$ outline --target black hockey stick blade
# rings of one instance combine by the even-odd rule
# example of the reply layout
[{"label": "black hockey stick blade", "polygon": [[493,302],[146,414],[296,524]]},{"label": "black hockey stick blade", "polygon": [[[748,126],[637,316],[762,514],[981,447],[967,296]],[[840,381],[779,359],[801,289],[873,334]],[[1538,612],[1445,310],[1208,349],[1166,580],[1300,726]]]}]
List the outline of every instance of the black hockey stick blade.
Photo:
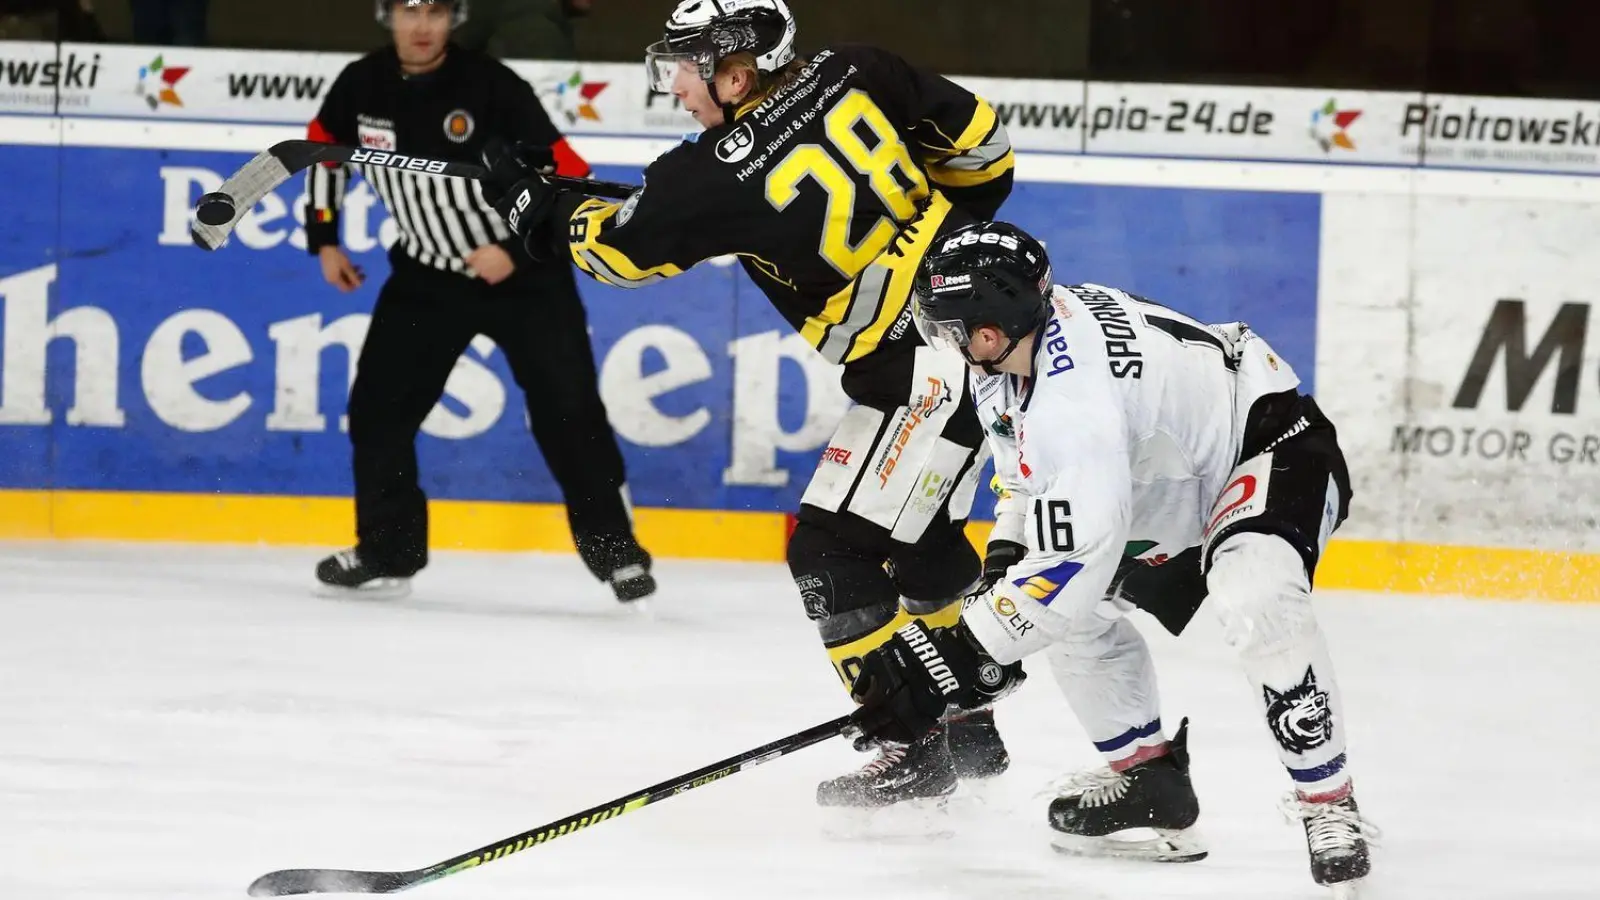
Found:
[{"label": "black hockey stick blade", "polygon": [[491,862],[713,782],[840,735],[852,726],[851,716],[843,716],[628,795],[421,869],[394,872],[329,869],[293,869],[270,872],[253,881],[248,890],[250,897],[269,897],[324,893],[395,893]]},{"label": "black hockey stick blade", "polygon": [[[363,164],[441,176],[477,179],[488,175],[487,170],[480,165],[302,140],[286,140],[278,143],[258,154],[227,179],[218,190],[202,196],[196,206],[196,222],[191,230],[192,241],[202,249],[214,250],[221,246],[241,218],[269,193],[298,173],[320,163]],[[624,199],[637,189],[635,185],[553,175],[546,178],[560,190],[609,199]]]}]

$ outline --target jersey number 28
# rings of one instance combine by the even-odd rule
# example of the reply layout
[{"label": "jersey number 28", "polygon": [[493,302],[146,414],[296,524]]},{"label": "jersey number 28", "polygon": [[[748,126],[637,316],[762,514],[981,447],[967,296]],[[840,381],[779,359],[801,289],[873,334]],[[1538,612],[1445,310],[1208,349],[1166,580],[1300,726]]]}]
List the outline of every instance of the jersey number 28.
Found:
[{"label": "jersey number 28", "polygon": [[[889,120],[864,91],[851,88],[824,115],[825,131],[832,151],[818,143],[796,145],[769,173],[764,186],[769,203],[781,213],[798,197],[800,183],[809,177],[826,193],[826,217],[819,245],[819,254],[847,279],[853,278],[887,248],[901,222],[909,221],[917,211],[916,203],[930,192],[923,174],[913,161]],[[893,217],[879,217],[865,237],[852,243],[850,233],[859,181],[863,178]],[[861,127],[873,138],[870,147]],[[847,171],[840,158],[855,171]]]}]

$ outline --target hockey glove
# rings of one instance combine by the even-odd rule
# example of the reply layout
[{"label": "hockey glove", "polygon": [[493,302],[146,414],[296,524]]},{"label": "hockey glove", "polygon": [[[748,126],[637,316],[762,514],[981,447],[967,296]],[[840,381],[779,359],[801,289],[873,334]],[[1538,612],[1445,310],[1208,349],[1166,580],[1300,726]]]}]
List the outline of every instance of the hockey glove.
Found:
[{"label": "hockey glove", "polygon": [[553,152],[547,147],[523,144],[511,146],[496,138],[487,141],[482,154],[483,163],[490,173],[482,181],[483,193],[513,232],[526,241],[531,234],[539,233],[552,208],[556,192],[545,176],[555,171]]},{"label": "hockey glove", "polygon": [[1027,552],[1026,547],[1015,542],[1003,540],[994,540],[987,545],[982,574],[983,584],[985,592],[1004,577],[1009,568],[1023,560]]},{"label": "hockey glove", "polygon": [[861,706],[852,717],[861,744],[910,744],[937,725],[950,705],[966,710],[984,708],[1019,686],[1026,677],[1019,663],[1000,665],[987,654],[961,621],[949,628],[928,629],[915,620],[899,628],[889,641],[864,655],[861,671],[852,685],[852,695]]}]

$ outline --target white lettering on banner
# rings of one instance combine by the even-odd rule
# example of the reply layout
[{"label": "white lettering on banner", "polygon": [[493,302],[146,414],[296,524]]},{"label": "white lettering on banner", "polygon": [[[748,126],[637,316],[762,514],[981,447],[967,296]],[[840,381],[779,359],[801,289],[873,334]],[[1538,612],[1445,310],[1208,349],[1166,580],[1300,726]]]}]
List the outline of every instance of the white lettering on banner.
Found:
[{"label": "white lettering on banner", "polygon": [[[730,463],[723,473],[723,484],[778,487],[788,484],[790,472],[777,466],[777,451],[806,452],[826,442],[841,419],[850,402],[839,385],[839,368],[825,361],[799,334],[769,331],[738,338],[729,344],[728,353],[734,359],[733,430]],[[782,362],[786,359],[798,364],[804,375],[806,405],[803,423],[793,433],[784,430],[778,412]]]},{"label": "white lettering on banner", "polygon": [[[289,202],[277,193],[267,193],[257,206],[242,217],[229,240],[252,250],[270,249],[286,242],[296,250],[306,249],[304,226],[306,196],[303,189]],[[164,166],[160,169],[163,185],[162,229],[157,241],[161,246],[192,247],[190,228],[193,221],[193,207],[200,195],[219,189],[224,179],[218,172],[199,167]],[[381,203],[366,181],[357,179],[346,193],[341,208],[341,243],[350,253],[363,253],[381,247],[388,249],[398,237],[398,225],[384,212],[375,241],[371,227],[372,209]],[[295,227],[289,228],[284,219],[292,211]],[[293,184],[303,186],[302,180],[296,179]]]},{"label": "white lettering on banner", "polygon": [[[217,430],[233,422],[248,409],[252,400],[243,390],[226,400],[216,401],[207,398],[194,389],[196,382],[252,361],[253,355],[248,339],[232,321],[220,313],[206,309],[189,309],[180,312],[162,322],[154,331],[146,344],[141,367],[141,375],[147,399],[153,412],[170,426],[185,432],[204,432]],[[184,337],[192,333],[200,337],[206,348],[200,355],[186,358],[183,346]]]},{"label": "white lettering on banner", "polygon": [[[274,407],[264,424],[269,431],[321,432],[326,429],[326,419],[321,413],[320,382],[323,350],[336,345],[343,347],[346,360],[346,391],[354,383],[356,364],[371,318],[367,313],[356,313],[343,316],[323,328],[321,312],[273,323],[267,330],[276,347],[276,369]],[[348,416],[341,416],[340,431],[348,432]]]},{"label": "white lettering on banner", "polygon": [[[486,361],[495,348],[493,341],[480,335],[472,341],[467,352],[458,357],[447,380],[443,396],[423,421],[421,431],[429,436],[459,440],[474,437],[487,431],[494,426],[504,412],[507,396],[504,384],[483,362],[473,358],[473,352]],[[458,414],[452,407],[452,400],[467,410],[465,415]]]},{"label": "white lettering on banner", "polygon": [[118,403],[119,336],[115,320],[103,309],[83,305],[63,311],[51,320],[48,315],[50,285],[56,280],[57,268],[52,264],[0,279],[0,297],[5,303],[3,356],[0,360],[0,424],[48,425],[54,417],[46,404],[47,345],[60,337],[74,344],[74,402],[65,415],[67,425],[122,427],[126,418]]},{"label": "white lettering on banner", "polygon": [[[627,333],[614,345],[600,369],[599,387],[613,426],[619,436],[642,446],[661,447],[683,443],[698,434],[712,420],[710,411],[702,407],[680,416],[668,415],[655,406],[654,398],[713,377],[710,361],[694,337],[679,329],[664,325],[647,325]],[[653,350],[665,363],[658,371],[645,374],[645,354]]]},{"label": "white lettering on banner", "polygon": [[193,219],[193,206],[202,194],[217,191],[225,180],[223,176],[209,169],[197,167],[164,166],[159,169],[163,184],[163,202],[162,229],[158,237],[158,243],[163,246],[193,247],[190,230]]}]

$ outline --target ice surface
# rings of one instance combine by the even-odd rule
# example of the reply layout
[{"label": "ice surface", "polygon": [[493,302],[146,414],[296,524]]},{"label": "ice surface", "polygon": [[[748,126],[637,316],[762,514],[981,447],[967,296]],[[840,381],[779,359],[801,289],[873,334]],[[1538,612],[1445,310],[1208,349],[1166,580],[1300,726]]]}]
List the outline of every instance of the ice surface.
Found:
[{"label": "ice surface", "polygon": [[[309,591],[315,551],[85,544],[0,544],[0,899],[236,898],[263,871],[296,866],[402,869],[424,866],[833,717],[849,709],[781,565],[664,562],[650,615],[620,609],[572,557],[438,554],[408,600],[330,601]],[[1287,785],[1243,679],[1206,615],[1182,641],[1145,627],[1158,656],[1168,732],[1187,714],[1210,860],[1184,867],[1060,857],[1049,850],[1040,787],[1062,771],[1097,762],[1044,667],[998,714],[1016,762],[985,806],[957,821],[953,839],[900,845],[845,843],[822,837],[813,784],[862,761],[843,741],[831,742],[408,894],[425,898],[871,898],[1325,898],[1306,873],[1301,831],[1281,821],[1273,804]],[[1374,898],[1575,898],[1600,896],[1600,767],[1596,767],[1599,608],[1327,593],[1318,603],[1347,700],[1352,759],[1363,808],[1388,832],[1368,895]]]}]

